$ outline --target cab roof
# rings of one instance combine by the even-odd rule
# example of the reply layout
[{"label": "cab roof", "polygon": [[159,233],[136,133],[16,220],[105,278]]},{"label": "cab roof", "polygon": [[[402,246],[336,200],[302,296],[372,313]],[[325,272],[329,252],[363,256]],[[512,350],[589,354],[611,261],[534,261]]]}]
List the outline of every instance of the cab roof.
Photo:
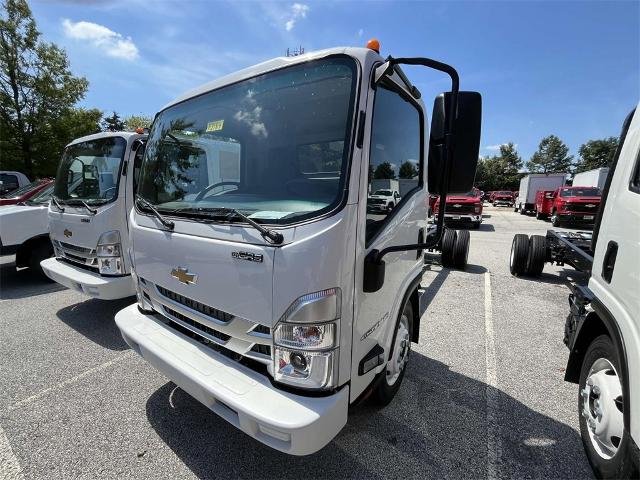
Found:
[{"label": "cab roof", "polygon": [[146,138],[147,134],[139,134],[135,132],[121,131],[117,132],[100,132],[95,134],[89,135],[75,139],[66,146],[88,141],[104,138],[121,137],[128,141],[133,137],[140,138]]}]

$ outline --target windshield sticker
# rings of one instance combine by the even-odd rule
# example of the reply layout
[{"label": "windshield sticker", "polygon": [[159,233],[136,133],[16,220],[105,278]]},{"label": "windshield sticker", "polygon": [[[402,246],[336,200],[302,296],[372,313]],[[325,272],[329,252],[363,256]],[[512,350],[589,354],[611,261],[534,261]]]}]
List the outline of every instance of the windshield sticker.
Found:
[{"label": "windshield sticker", "polygon": [[216,121],[210,122],[208,123],[206,128],[206,132],[213,132],[222,130],[224,125],[224,120],[218,120]]},{"label": "windshield sticker", "polygon": [[294,212],[271,211],[260,211],[247,216],[250,218],[265,219],[279,219],[284,217]]}]

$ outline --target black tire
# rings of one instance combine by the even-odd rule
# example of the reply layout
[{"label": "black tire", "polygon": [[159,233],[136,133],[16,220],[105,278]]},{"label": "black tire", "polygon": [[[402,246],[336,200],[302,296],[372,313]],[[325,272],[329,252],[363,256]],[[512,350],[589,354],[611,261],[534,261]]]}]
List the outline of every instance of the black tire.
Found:
[{"label": "black tire", "polygon": [[474,224],[473,222],[472,228],[477,230],[478,229],[480,228],[481,222],[475,222]]},{"label": "black tire", "polygon": [[[637,467],[633,467],[632,457],[633,453],[628,431],[624,431],[622,437],[618,442],[617,452],[609,458],[605,458],[598,453],[594,447],[587,420],[583,415],[584,400],[582,393],[585,389],[590,370],[595,366],[596,362],[605,359],[612,365],[619,378],[624,378],[626,373],[622,371],[615,348],[612,341],[608,335],[600,335],[593,340],[587,349],[582,364],[579,382],[578,401],[578,411],[581,437],[588,460],[597,478],[606,479],[622,478],[626,479],[633,478],[638,478],[639,473]],[[624,401],[621,395],[618,402],[611,402],[603,408],[616,408],[620,410],[619,405],[624,405]],[[623,418],[628,421],[629,411],[622,411]],[[589,394],[589,402],[594,401]]]},{"label": "black tire", "polygon": [[447,267],[453,267],[453,254],[457,235],[457,231],[453,229],[445,229],[442,239],[441,254],[441,262],[442,266]]},{"label": "black tire", "polygon": [[457,232],[457,233],[453,251],[453,263],[456,268],[462,270],[466,268],[467,264],[469,249],[470,240],[470,236],[469,231],[465,230],[461,230]]},{"label": "black tire", "polygon": [[546,239],[544,236],[536,235],[532,235],[529,240],[529,245],[526,269],[526,274],[533,277],[537,277],[540,276],[543,270],[546,259]]},{"label": "black tire", "polygon": [[559,217],[556,211],[553,211],[551,215],[551,222],[552,226],[557,227],[561,227],[562,222],[561,222]]},{"label": "black tire", "polygon": [[[410,300],[408,297],[397,319],[391,345],[391,351],[388,360],[387,368],[380,373],[380,378],[376,379],[376,384],[372,393],[372,401],[379,406],[385,406],[389,404],[399,390],[406,371],[406,366],[410,357],[411,339],[413,324],[413,308]],[[397,342],[396,342],[401,320],[404,315],[407,319],[409,332],[408,339],[405,339],[406,343],[406,361],[397,378],[391,385],[389,382],[389,378],[387,374],[390,362],[396,361],[399,353],[396,349]]]},{"label": "black tire", "polygon": [[547,217],[546,215],[541,213],[540,211],[536,209],[536,219],[541,220],[547,219],[545,218]]},{"label": "black tire", "polygon": [[522,215],[526,215],[527,212],[526,212],[525,208],[521,206],[519,210],[519,213]]},{"label": "black tire", "polygon": [[514,207],[514,212],[518,212],[519,208],[516,204]]},{"label": "black tire", "polygon": [[527,235],[523,234],[516,234],[513,239],[510,257],[510,271],[512,275],[517,276],[523,275],[525,273],[528,259],[529,239]]},{"label": "black tire", "polygon": [[53,256],[54,252],[51,243],[48,241],[42,241],[36,245],[30,253],[28,264],[30,270],[34,273],[46,279],[48,279],[41,266],[39,263]]}]

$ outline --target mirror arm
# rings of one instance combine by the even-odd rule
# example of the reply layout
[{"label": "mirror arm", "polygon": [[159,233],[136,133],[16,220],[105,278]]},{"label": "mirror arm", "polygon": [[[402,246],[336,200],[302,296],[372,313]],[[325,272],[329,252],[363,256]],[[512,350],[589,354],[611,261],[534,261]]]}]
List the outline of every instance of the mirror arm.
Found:
[{"label": "mirror arm", "polygon": [[[447,189],[450,180],[455,134],[455,121],[457,110],[459,87],[459,77],[457,71],[452,66],[432,59],[419,57],[415,58],[397,58],[389,57],[385,65],[384,74],[394,71],[399,72],[399,70],[395,70],[395,66],[401,64],[425,66],[446,73],[451,79],[451,100],[448,111],[444,145],[446,161],[441,176],[441,185],[443,189],[440,193],[439,201],[438,216],[435,233],[430,240],[423,243],[391,246],[380,250],[374,249],[367,255],[373,263],[380,263],[385,255],[392,252],[431,249],[438,245],[444,232],[444,219],[446,203]],[[375,80],[380,80],[381,76]]]}]

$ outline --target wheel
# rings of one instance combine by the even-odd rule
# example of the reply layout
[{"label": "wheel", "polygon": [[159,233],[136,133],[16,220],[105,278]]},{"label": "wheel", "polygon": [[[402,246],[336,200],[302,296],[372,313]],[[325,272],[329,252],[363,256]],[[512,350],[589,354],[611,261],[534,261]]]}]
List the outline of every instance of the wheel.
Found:
[{"label": "wheel", "polygon": [[559,227],[561,226],[561,222],[559,217],[556,211],[554,210],[551,215],[550,221],[551,219],[551,224],[555,227]]},{"label": "wheel", "polygon": [[527,212],[526,212],[525,208],[521,206],[519,210],[519,213],[522,215],[526,215]]},{"label": "wheel", "polygon": [[518,212],[519,208],[516,204],[514,207],[514,212]]},{"label": "wheel", "polygon": [[393,210],[394,206],[394,203],[392,202],[391,201],[388,205],[387,210],[389,211]]},{"label": "wheel", "polygon": [[469,250],[470,238],[470,233],[466,230],[461,230],[457,232],[457,233],[453,251],[453,263],[456,268],[462,270],[466,268]]},{"label": "wheel", "polygon": [[545,218],[547,217],[546,215],[541,213],[540,211],[536,210],[536,219],[541,220],[547,219]]},{"label": "wheel", "polygon": [[512,275],[518,276],[525,273],[528,259],[529,239],[527,235],[523,234],[516,234],[513,239],[510,257],[510,271]]},{"label": "wheel", "polygon": [[546,259],[546,239],[544,236],[536,235],[532,235],[529,240],[529,244],[526,268],[526,274],[537,278],[542,273]]},{"label": "wheel", "polygon": [[457,231],[452,229],[445,229],[442,240],[441,253],[441,262],[442,266],[447,267],[453,267],[453,254],[457,235]]},{"label": "wheel", "polygon": [[385,370],[382,374],[373,392],[372,396],[376,403],[381,406],[385,406],[389,404],[399,389],[404,376],[409,358],[411,347],[411,338],[413,318],[413,309],[410,299],[407,299],[397,322],[392,342],[392,348]]},{"label": "wheel", "polygon": [[481,222],[475,222],[474,224],[473,222],[472,228],[477,230],[478,229],[480,228]]},{"label": "wheel", "polygon": [[40,264],[42,261],[52,257],[54,253],[52,245],[49,241],[46,242],[42,241],[37,244],[30,253],[28,261],[28,265],[31,271],[43,277],[48,279],[43,270]]},{"label": "wheel", "polygon": [[612,341],[607,335],[601,335],[593,340],[586,351],[581,370],[579,385],[578,406],[581,437],[589,461],[597,478],[637,478],[638,472],[633,470],[629,456],[629,436],[624,431],[624,419],[628,412],[624,412],[624,403],[621,379],[622,373]]}]

